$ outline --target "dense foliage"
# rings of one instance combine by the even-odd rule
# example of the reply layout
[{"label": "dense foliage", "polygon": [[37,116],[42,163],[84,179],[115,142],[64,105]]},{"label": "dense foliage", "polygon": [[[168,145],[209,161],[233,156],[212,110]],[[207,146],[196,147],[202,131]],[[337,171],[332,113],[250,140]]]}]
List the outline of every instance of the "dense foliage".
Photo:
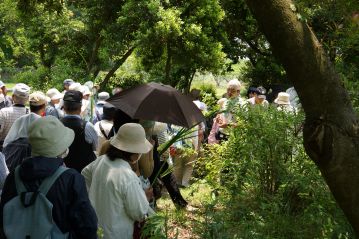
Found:
[{"label": "dense foliage", "polygon": [[201,171],[206,168],[206,179],[213,189],[213,201],[207,204],[207,209],[205,213],[207,223],[203,223],[202,238],[353,238],[353,232],[341,211],[337,206],[319,171],[305,153],[303,147],[301,133],[301,126],[303,118],[302,114],[289,114],[271,107],[267,108],[255,107],[248,109],[241,109],[238,113],[238,126],[233,131],[229,141],[221,145],[215,145],[208,148],[200,164]]}]

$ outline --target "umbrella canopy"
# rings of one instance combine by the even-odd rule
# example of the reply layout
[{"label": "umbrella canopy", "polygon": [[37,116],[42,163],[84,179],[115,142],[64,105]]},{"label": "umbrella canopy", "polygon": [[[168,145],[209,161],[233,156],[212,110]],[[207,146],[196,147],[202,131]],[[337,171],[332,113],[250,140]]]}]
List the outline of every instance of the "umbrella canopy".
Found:
[{"label": "umbrella canopy", "polygon": [[188,96],[184,95],[177,90],[170,86],[151,82],[152,83],[143,84],[133,88],[123,91],[107,100],[107,101],[123,111],[131,117],[135,119],[152,120],[172,124],[189,128],[205,120],[203,115],[201,112]]}]

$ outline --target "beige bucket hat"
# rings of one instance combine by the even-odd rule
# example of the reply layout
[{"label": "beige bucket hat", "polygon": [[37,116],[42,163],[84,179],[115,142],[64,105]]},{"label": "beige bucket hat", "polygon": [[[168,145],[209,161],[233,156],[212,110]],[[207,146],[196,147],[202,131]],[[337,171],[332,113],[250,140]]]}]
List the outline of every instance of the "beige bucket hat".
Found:
[{"label": "beige bucket hat", "polygon": [[119,149],[126,152],[135,153],[141,153],[141,154],[149,152],[152,148],[152,144],[146,139],[145,131],[143,127],[139,124],[133,123],[128,123],[123,125],[122,125],[115,136],[110,140],[110,144],[118,149]]},{"label": "beige bucket hat", "polygon": [[274,101],[274,103],[281,105],[290,105],[290,101],[289,99],[290,95],[288,93],[284,92],[279,92],[277,97]]},{"label": "beige bucket hat", "polygon": [[75,135],[73,130],[64,126],[58,119],[52,116],[45,116],[47,117],[40,118],[33,122],[29,127],[28,132],[29,142],[32,148],[32,156],[56,157],[65,152],[68,147],[72,144]]}]

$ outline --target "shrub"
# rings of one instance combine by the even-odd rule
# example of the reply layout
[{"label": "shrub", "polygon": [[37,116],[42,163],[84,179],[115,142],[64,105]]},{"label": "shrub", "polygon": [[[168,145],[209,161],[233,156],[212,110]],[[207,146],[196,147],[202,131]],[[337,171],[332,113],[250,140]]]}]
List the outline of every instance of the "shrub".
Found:
[{"label": "shrub", "polygon": [[[199,161],[199,165],[205,165],[207,182],[215,189],[212,209],[205,212],[210,223],[202,228],[202,234],[208,236],[205,231],[213,231],[213,227],[218,229],[216,238],[354,238],[353,230],[336,204],[319,171],[304,151],[301,132],[301,125],[304,117],[300,114],[289,114],[274,108],[251,107],[246,109],[240,108],[236,114],[238,126],[233,129],[229,140],[221,145],[210,146],[206,148],[204,157]],[[212,214],[215,209],[217,214]]]}]

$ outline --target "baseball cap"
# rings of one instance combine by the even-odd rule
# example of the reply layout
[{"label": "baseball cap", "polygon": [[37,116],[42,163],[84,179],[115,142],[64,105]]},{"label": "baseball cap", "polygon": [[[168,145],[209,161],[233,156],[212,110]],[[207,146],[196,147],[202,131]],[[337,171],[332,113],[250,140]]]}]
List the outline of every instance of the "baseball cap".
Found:
[{"label": "baseball cap", "polygon": [[1,87],[6,86],[3,81],[0,81],[0,88],[3,88]]},{"label": "baseball cap", "polygon": [[31,93],[29,97],[29,101],[30,105],[37,106],[43,105],[47,103],[47,101],[46,97],[44,93],[39,91],[34,91],[36,92]]},{"label": "baseball cap", "polygon": [[30,91],[30,87],[25,84],[21,83],[19,83],[15,85],[13,89],[13,95],[17,95],[15,96],[23,98],[28,98],[29,96]]},{"label": "baseball cap", "polygon": [[63,101],[70,102],[78,103],[82,103],[83,94],[79,91],[74,90],[70,90],[66,92],[63,98]]}]

